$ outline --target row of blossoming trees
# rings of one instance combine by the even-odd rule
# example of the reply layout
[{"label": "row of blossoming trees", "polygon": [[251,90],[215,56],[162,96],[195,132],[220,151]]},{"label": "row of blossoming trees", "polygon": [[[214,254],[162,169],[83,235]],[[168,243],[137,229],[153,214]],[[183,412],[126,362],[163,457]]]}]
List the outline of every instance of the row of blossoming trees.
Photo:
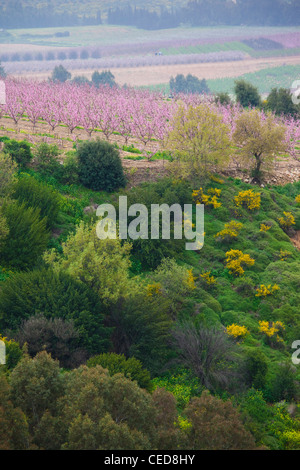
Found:
[{"label": "row of blossoming trees", "polygon": [[[17,127],[22,117],[27,116],[34,129],[41,120],[48,123],[52,133],[60,125],[66,125],[71,135],[77,127],[82,127],[90,138],[96,130],[101,130],[108,141],[113,133],[119,133],[127,144],[129,137],[137,138],[145,147],[152,140],[163,141],[172,129],[173,119],[176,115],[180,106],[185,108],[199,106],[204,99],[210,110],[220,115],[223,122],[229,127],[231,136],[235,131],[237,119],[245,112],[239,105],[221,105],[214,102],[213,98],[199,95],[179,95],[172,99],[166,99],[162,94],[133,88],[103,87],[97,88],[83,85],[79,86],[67,83],[63,84],[48,82],[39,82],[19,80],[6,80],[6,104],[0,105],[0,117],[7,116],[11,118]],[[295,144],[300,138],[300,130],[299,121],[288,117],[276,119],[285,125],[286,132],[285,140],[290,144],[290,151],[292,152]],[[261,111],[261,119],[265,118],[265,114]]]}]

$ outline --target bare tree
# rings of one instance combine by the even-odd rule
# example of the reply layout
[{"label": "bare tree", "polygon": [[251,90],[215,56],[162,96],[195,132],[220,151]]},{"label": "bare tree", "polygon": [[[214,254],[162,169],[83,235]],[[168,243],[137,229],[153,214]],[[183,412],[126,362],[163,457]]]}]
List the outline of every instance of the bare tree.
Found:
[{"label": "bare tree", "polygon": [[198,376],[203,386],[210,389],[214,388],[219,385],[222,386],[227,386],[231,380],[235,375],[233,364],[236,359],[235,350],[235,346],[226,335],[224,331],[214,328],[210,329],[206,327],[196,326],[192,322],[187,322],[177,326],[173,331],[173,337],[175,342],[175,346],[178,350],[178,359],[183,365],[192,369],[194,373]]}]

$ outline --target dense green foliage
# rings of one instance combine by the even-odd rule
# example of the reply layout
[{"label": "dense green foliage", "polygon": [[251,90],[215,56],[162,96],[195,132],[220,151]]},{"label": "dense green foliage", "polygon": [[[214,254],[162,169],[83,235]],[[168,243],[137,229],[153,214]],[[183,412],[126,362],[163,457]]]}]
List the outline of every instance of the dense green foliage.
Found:
[{"label": "dense green foliage", "polygon": [[103,324],[104,316],[104,309],[96,294],[89,288],[83,284],[74,280],[69,276],[63,273],[56,274],[49,270],[43,269],[15,274],[4,283],[0,295],[0,327],[1,331],[11,330],[17,332],[22,325],[22,320],[27,320],[40,313],[48,319],[55,319],[72,320],[79,336],[76,341],[76,346],[80,345],[91,353],[101,352],[106,350],[109,345],[110,330],[105,328]]},{"label": "dense green foliage", "polygon": [[15,183],[12,196],[21,203],[25,203],[26,207],[31,207],[36,209],[40,209],[40,214],[42,218],[47,218],[47,227],[53,227],[57,219],[60,207],[60,199],[59,194],[50,187],[49,186],[39,182],[35,178],[25,175]]},{"label": "dense green foliage", "polygon": [[118,150],[111,144],[105,141],[92,141],[81,144],[78,149],[79,174],[80,182],[85,186],[94,190],[99,191],[103,190],[110,192],[118,188],[125,186],[125,178]]},{"label": "dense green foliage", "polygon": [[40,216],[40,208],[27,207],[25,203],[12,202],[3,204],[1,211],[5,218],[9,229],[9,234],[6,238],[0,254],[0,259],[2,264],[7,267],[14,268],[18,270],[22,269],[31,268],[35,265],[47,246],[50,234],[47,228],[47,219]]},{"label": "dense green foliage", "polygon": [[32,155],[30,145],[27,141],[23,141],[10,140],[6,142],[5,143],[3,151],[11,157],[13,161],[15,161],[21,169],[25,167],[31,160],[32,159]]},{"label": "dense green foliage", "polygon": [[242,79],[235,81],[235,87],[234,89],[237,101],[244,107],[255,107],[259,106],[261,102],[260,95],[257,88],[255,87],[250,83]]},{"label": "dense green foliage", "polygon": [[91,358],[86,362],[89,367],[94,367],[98,364],[109,371],[110,375],[121,373],[132,380],[136,380],[139,386],[148,390],[151,391],[153,387],[151,380],[150,373],[145,369],[143,369],[142,363],[138,360],[133,357],[126,359],[125,355],[121,354],[109,353],[103,353],[105,354],[98,355]]},{"label": "dense green foliage", "polygon": [[296,116],[299,112],[300,107],[293,103],[292,97],[292,93],[288,89],[282,88],[274,88],[268,96],[265,106],[265,108],[274,112],[278,115],[287,115]]}]

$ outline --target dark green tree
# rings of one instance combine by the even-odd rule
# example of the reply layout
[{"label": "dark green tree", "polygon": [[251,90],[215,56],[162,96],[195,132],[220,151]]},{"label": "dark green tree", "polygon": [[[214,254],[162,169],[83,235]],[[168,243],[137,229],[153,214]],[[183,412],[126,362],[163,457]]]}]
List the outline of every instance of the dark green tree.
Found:
[{"label": "dark green tree", "polygon": [[170,358],[170,349],[168,345],[170,338],[170,330],[172,323],[168,315],[169,302],[160,296],[148,296],[143,293],[137,293],[111,307],[110,311],[107,316],[107,321],[108,325],[114,328],[112,339],[115,353],[123,354],[127,357],[134,357],[141,361],[143,365],[153,374],[160,372],[163,366]]},{"label": "dark green tree", "polygon": [[299,387],[297,387],[295,372],[296,372],[296,368],[288,363],[284,363],[279,365],[275,375],[271,381],[269,388],[270,388],[270,397],[272,401],[277,402],[282,400],[289,401],[296,399],[299,393]]},{"label": "dark green tree", "polygon": [[47,221],[47,225],[50,229],[55,224],[59,212],[60,204],[60,195],[50,186],[38,181],[33,177],[26,175],[23,176],[15,183],[12,197],[21,203],[25,203],[26,207],[30,207],[40,209],[40,214],[42,218],[46,217]]},{"label": "dark green tree", "polygon": [[281,88],[273,88],[267,99],[266,109],[270,110],[274,112],[278,115],[290,115],[295,116],[300,113],[300,107],[294,104],[292,100],[292,95],[289,89]]},{"label": "dark green tree", "polygon": [[10,141],[5,142],[4,148],[3,149],[4,153],[9,154],[13,161],[17,163],[20,169],[24,169],[26,166],[31,160],[33,156],[31,152],[31,150],[30,146],[28,142],[24,141],[8,140]]},{"label": "dark green tree", "polygon": [[116,86],[115,78],[113,74],[108,70],[109,71],[104,71],[100,73],[96,70],[92,75],[92,83],[97,87],[101,86],[102,85],[106,85],[112,87]]},{"label": "dark green tree", "polygon": [[235,85],[234,89],[236,96],[237,101],[244,107],[259,107],[261,104],[261,100],[259,92],[257,88],[250,83],[242,79],[240,80],[235,81]]},{"label": "dark green tree", "polygon": [[266,381],[266,376],[268,369],[267,361],[265,355],[259,350],[249,350],[246,354],[245,364],[244,365],[246,382],[249,387],[253,387],[256,389],[263,389],[265,385]]},{"label": "dark green tree", "polygon": [[65,67],[62,65],[58,65],[60,66],[56,66],[53,71],[51,77],[50,81],[61,82],[66,82],[66,81],[71,79],[71,73],[67,71]]},{"label": "dark green tree", "polygon": [[78,169],[80,182],[85,186],[96,191],[104,191],[111,192],[118,188],[125,186],[126,181],[119,152],[113,145],[105,141],[98,140],[96,141],[86,141],[80,145],[77,152],[78,158]]},{"label": "dark green tree", "polygon": [[37,262],[39,258],[46,249],[50,235],[47,226],[47,219],[40,216],[40,209],[27,207],[25,203],[21,203],[15,202],[3,204],[1,211],[6,220],[9,230],[9,235],[3,242],[0,255],[0,259],[3,265],[18,270],[32,268]]},{"label": "dark green tree", "polygon": [[188,74],[185,78],[183,74],[178,74],[175,78],[171,78],[169,83],[171,92],[176,93],[190,93],[194,94],[196,93],[200,94],[209,93],[210,91],[208,87],[205,79],[201,80],[195,76]]}]

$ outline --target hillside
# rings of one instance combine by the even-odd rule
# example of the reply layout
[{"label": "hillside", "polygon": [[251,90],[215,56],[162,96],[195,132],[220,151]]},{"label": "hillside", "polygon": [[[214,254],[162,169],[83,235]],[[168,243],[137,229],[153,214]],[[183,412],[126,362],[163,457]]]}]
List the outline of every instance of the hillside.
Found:
[{"label": "hillside", "polygon": [[[67,13],[82,15],[96,15],[99,10],[105,16],[109,8],[124,7],[128,6],[128,0],[72,0],[71,2],[67,0],[20,0],[21,4],[24,8],[28,7],[32,7],[40,9],[51,7],[55,13]],[[189,0],[174,0],[171,2],[166,2],[162,0],[135,0],[134,5],[141,8],[146,8],[150,10],[158,11],[162,8],[180,7],[187,4]],[[12,5],[12,0],[0,0],[0,6]]]},{"label": "hillside", "polygon": [[284,90],[285,108],[279,108],[277,92],[262,103],[258,91],[250,83],[240,82],[236,88],[236,99],[176,91],[170,96],[134,88],[116,86],[113,75],[107,72],[89,84],[55,80],[40,82],[5,79],[6,101],[0,107],[0,398],[1,407],[0,448],[35,450],[185,450],[300,450],[300,338],[300,211],[299,110],[288,90]]}]

